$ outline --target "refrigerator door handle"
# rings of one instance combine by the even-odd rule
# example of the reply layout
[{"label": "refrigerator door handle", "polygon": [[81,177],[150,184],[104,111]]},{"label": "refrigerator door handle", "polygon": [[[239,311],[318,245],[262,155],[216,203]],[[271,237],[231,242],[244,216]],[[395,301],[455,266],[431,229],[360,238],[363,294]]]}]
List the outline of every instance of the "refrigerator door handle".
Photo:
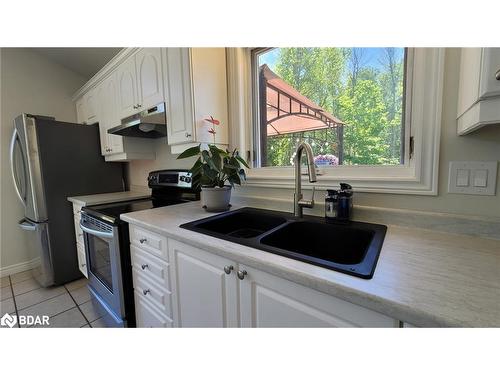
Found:
[{"label": "refrigerator door handle", "polygon": [[15,172],[14,160],[15,144],[18,138],[18,133],[16,128],[14,126],[14,131],[12,137],[10,145],[10,159],[11,173],[14,185],[14,188],[17,195],[19,199],[22,203],[25,207],[26,205],[25,201],[22,196],[16,179]]},{"label": "refrigerator door handle", "polygon": [[30,222],[25,219],[23,219],[19,222],[19,227],[20,225],[21,229],[29,231],[34,231],[36,230],[36,226],[35,224]]}]

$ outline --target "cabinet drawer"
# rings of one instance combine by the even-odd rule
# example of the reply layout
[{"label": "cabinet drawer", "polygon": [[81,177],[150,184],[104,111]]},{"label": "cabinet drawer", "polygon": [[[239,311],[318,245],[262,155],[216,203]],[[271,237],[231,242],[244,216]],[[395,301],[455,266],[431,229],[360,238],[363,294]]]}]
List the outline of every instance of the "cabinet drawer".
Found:
[{"label": "cabinet drawer", "polygon": [[163,259],[163,260],[168,261],[168,254],[167,239],[164,237],[157,234],[141,228],[140,227],[132,226],[130,232],[130,239],[131,243],[137,247]]},{"label": "cabinet drawer", "polygon": [[88,278],[87,268],[86,261],[86,256],[84,246],[78,243],[77,242],[77,247],[78,265],[79,269],[86,278]]},{"label": "cabinet drawer", "polygon": [[131,247],[132,263],[133,268],[139,274],[150,278],[161,286],[171,292],[169,273],[169,264],[158,258],[132,245]]},{"label": "cabinet drawer", "polygon": [[135,304],[136,324],[138,328],[171,328],[173,325],[171,319],[167,317],[162,314],[155,308],[139,293],[135,292],[134,294],[135,298]]},{"label": "cabinet drawer", "polygon": [[171,311],[171,292],[164,288],[159,287],[156,283],[152,282],[143,276],[139,274],[137,270],[133,268],[133,283],[135,292],[144,297],[144,299],[160,310],[164,314],[168,316],[172,316]]}]

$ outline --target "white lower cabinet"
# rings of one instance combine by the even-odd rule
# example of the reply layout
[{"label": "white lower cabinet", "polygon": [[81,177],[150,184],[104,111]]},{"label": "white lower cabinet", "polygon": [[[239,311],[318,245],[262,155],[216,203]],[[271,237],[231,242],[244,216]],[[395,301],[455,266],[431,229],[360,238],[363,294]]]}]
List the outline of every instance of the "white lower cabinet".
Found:
[{"label": "white lower cabinet", "polygon": [[[146,245],[144,230],[135,226],[131,226],[131,235],[137,327],[341,327],[399,327],[399,321],[377,312],[267,273],[173,239],[148,232],[150,237],[156,238],[158,244],[167,244],[169,253],[159,257],[153,254],[153,248]],[[143,239],[142,246],[136,239]],[[156,254],[162,254],[156,250]]]},{"label": "white lower cabinet", "polygon": [[172,327],[172,320],[159,312],[142,296],[136,292],[134,294],[135,303],[136,321],[137,327],[144,328],[168,328]]},{"label": "white lower cabinet", "polygon": [[[238,315],[237,311],[238,297],[237,291],[238,285],[235,273],[235,263],[227,259],[174,240],[169,239],[169,258],[171,259],[174,275],[172,288],[175,292],[174,303],[175,309],[174,319],[178,327],[238,327]],[[229,275],[225,271],[225,267],[229,271]]]},{"label": "white lower cabinet", "polygon": [[75,232],[75,238],[77,255],[78,265],[80,272],[88,279],[87,265],[85,249],[84,245],[83,232],[80,227],[81,210],[83,206],[81,204],[73,203],[74,222]]},{"label": "white lower cabinet", "polygon": [[303,286],[276,276],[243,265],[239,265],[240,272],[246,271],[244,279],[240,281],[240,298],[241,326],[246,327],[398,327],[399,321],[379,313]]}]

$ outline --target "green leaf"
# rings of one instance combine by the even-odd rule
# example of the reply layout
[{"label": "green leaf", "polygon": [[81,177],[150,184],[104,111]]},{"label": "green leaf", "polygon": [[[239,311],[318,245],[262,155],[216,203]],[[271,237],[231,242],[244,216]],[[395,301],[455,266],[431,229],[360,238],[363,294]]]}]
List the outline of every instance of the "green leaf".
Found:
[{"label": "green leaf", "polygon": [[203,150],[202,153],[203,160],[207,163],[209,167],[218,172],[219,172],[219,168],[216,166],[209,153],[207,150]]},{"label": "green leaf", "polygon": [[201,143],[200,145],[192,147],[187,149],[178,156],[177,159],[182,159],[191,157],[199,154],[200,152]]},{"label": "green leaf", "polygon": [[246,161],[238,155],[236,155],[235,158],[243,165],[247,168],[250,168]]}]

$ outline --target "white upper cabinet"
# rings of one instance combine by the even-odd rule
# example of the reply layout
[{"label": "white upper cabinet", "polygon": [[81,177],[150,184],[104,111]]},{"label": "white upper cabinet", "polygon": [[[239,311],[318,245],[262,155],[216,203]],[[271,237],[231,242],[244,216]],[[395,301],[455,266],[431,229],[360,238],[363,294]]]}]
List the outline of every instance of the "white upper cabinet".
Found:
[{"label": "white upper cabinet", "polygon": [[164,97],[162,63],[162,54],[160,48],[144,48],[139,50],[135,56],[136,60],[137,77],[138,99],[137,105],[140,110],[154,106],[164,101]]},{"label": "white upper cabinet", "polygon": [[190,67],[190,54],[188,48],[164,48],[164,55],[165,95],[167,106],[167,131],[168,143],[171,145],[181,144],[193,141],[194,118],[192,100],[192,89]]},{"label": "white upper cabinet", "polygon": [[120,119],[130,116],[138,111],[137,106],[138,102],[137,93],[137,80],[135,60],[135,55],[128,57],[123,63],[118,66],[116,74],[117,74],[117,95],[118,113]]},{"label": "white upper cabinet", "polygon": [[172,154],[181,152],[192,143],[214,143],[214,137],[209,131],[213,125],[205,120],[211,116],[220,121],[220,125],[215,127],[216,132],[215,143],[224,146],[228,145],[228,126],[226,60],[225,48],[166,48],[164,52],[165,95],[168,111],[167,126],[168,142],[172,147]]},{"label": "white upper cabinet", "polygon": [[116,74],[110,74],[99,86],[99,98],[101,105],[101,119],[99,123],[100,127],[101,141],[101,149],[102,155],[109,155],[123,152],[123,137],[114,135],[108,134],[108,130],[113,127],[119,125],[120,121],[117,112],[117,89]]},{"label": "white upper cabinet", "polygon": [[97,89],[92,89],[86,93],[83,97],[84,106],[85,110],[85,124],[93,124],[99,122],[99,117],[98,119],[99,111],[99,101],[97,97],[98,92]]},{"label": "white upper cabinet", "polygon": [[81,124],[86,124],[86,114],[84,97],[80,97],[75,103],[76,107],[77,118],[77,122]]},{"label": "white upper cabinet", "polygon": [[457,110],[457,128],[458,134],[462,135],[467,134],[486,125],[500,123],[500,48],[463,48],[461,51],[461,58],[458,101]]},{"label": "white upper cabinet", "polygon": [[[176,154],[197,143],[215,143],[222,147],[228,147],[228,122],[226,63],[225,48],[143,48],[141,49],[124,49],[88,82],[74,97],[78,122],[87,124],[100,123],[101,141],[101,150],[107,161],[124,161],[136,159],[154,159],[153,146],[151,139],[110,135],[106,132],[111,128],[119,125],[123,119],[161,103],[166,102],[167,130],[167,138],[172,153]],[[220,121],[220,125],[215,126],[216,138],[208,131],[214,126],[206,120],[211,116]]]}]

